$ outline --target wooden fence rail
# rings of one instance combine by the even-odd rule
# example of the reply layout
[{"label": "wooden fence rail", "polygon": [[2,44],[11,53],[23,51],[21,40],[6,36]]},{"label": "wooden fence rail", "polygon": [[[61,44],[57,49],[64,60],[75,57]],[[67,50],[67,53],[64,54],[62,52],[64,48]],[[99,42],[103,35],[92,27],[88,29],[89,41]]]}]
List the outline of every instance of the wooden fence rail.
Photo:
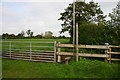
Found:
[{"label": "wooden fence rail", "polygon": [[[109,49],[107,46],[103,45],[78,45],[78,48],[83,48],[96,49]],[[58,47],[74,47],[73,44],[57,44]]]},{"label": "wooden fence rail", "polygon": [[[99,54],[85,53],[78,53],[78,56],[88,57],[92,57],[105,58],[105,61],[110,62],[112,61],[110,60],[119,61],[120,59],[115,59],[111,57],[111,54],[120,54],[120,52],[111,52],[111,49],[114,48],[120,48],[120,46],[104,45],[78,45],[78,48],[93,49],[98,49],[105,50],[105,53]],[[73,48],[74,47],[73,44],[61,44],[60,41],[57,45],[58,49],[57,56],[58,54],[58,62],[62,61],[61,60],[61,56],[74,56],[74,53],[72,52],[62,52],[60,48],[66,48],[64,47]]]}]

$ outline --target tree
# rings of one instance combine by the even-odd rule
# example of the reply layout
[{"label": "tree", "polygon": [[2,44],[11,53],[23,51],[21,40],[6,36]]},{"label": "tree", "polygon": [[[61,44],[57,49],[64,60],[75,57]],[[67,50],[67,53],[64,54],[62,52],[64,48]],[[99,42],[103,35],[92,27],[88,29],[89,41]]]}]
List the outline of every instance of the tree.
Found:
[{"label": "tree", "polygon": [[119,24],[120,26],[120,1],[119,1],[116,7],[117,8],[114,8],[112,13],[109,13],[109,17],[111,18],[111,25],[115,27],[120,27]]},{"label": "tree", "polygon": [[[75,2],[75,22],[79,23],[81,25],[87,23],[95,23],[104,22],[105,21],[105,17],[107,16],[104,16],[102,10],[101,10],[99,5],[98,4],[98,3],[91,2],[87,3],[83,2]],[[69,5],[65,10],[63,13],[60,13],[61,17],[57,20],[62,20],[63,22],[63,24],[61,24],[62,28],[63,29],[59,32],[62,33],[63,33],[67,31],[69,32],[71,36],[71,40],[72,40],[73,32],[72,33],[73,29],[72,31],[73,27],[72,29],[73,23],[73,4],[74,3],[70,4]]]},{"label": "tree", "polygon": [[20,33],[23,38],[25,36],[25,32],[24,31],[20,31],[22,32]]},{"label": "tree", "polygon": [[46,33],[45,31],[45,38],[52,38],[53,33],[51,31],[47,31]]},{"label": "tree", "polygon": [[9,38],[9,34],[7,33],[3,33],[2,35],[2,39],[8,39]]},{"label": "tree", "polygon": [[117,8],[114,8],[112,13],[109,13],[109,17],[112,19],[108,21],[108,26],[111,28],[109,30],[111,34],[112,38],[112,39],[114,42],[112,43],[119,45],[120,45],[120,1],[119,1],[116,7]]},{"label": "tree", "polygon": [[29,37],[30,37],[31,31],[32,30],[27,30],[26,32],[28,36]]},{"label": "tree", "polygon": [[30,37],[34,36],[33,35],[33,32],[30,32]]},{"label": "tree", "polygon": [[41,33],[42,38],[45,36],[43,35],[45,34]]},{"label": "tree", "polygon": [[15,37],[15,35],[14,34],[10,34],[9,37],[9,39],[14,39]]},{"label": "tree", "polygon": [[42,38],[42,36],[43,35],[39,34],[34,37],[38,38]]}]

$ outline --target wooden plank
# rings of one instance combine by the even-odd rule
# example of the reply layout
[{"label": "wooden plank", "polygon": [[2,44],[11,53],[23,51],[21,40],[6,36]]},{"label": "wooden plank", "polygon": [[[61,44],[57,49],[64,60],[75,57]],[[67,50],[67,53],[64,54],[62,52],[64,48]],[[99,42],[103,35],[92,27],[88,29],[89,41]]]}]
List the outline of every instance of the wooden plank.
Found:
[{"label": "wooden plank", "polygon": [[108,60],[119,61],[120,61],[120,59],[110,58],[112,59],[108,59]]},{"label": "wooden plank", "polygon": [[74,47],[73,44],[57,44],[57,47]]},{"label": "wooden plank", "polygon": [[57,52],[57,55],[64,55],[69,56],[67,55],[72,56],[73,56],[73,53],[71,52]]},{"label": "wooden plank", "polygon": [[65,64],[69,64],[68,63],[71,58],[72,57],[66,57],[65,60]]},{"label": "wooden plank", "polygon": [[79,56],[92,57],[96,57],[105,58],[109,56],[105,54],[94,54],[84,53],[80,54],[82,53],[78,54]]},{"label": "wooden plank", "polygon": [[70,57],[66,57],[65,60],[70,60],[72,58]]},{"label": "wooden plank", "polygon": [[92,49],[90,48],[95,49],[108,49],[106,46],[102,45],[78,45],[78,48],[89,48]]},{"label": "wooden plank", "polygon": [[114,46],[110,45],[109,47],[114,48],[120,48],[120,46]]},{"label": "wooden plank", "polygon": [[107,54],[120,54],[120,52],[107,52]]},{"label": "wooden plank", "polygon": [[[89,48],[92,49],[90,48],[95,49],[108,49],[107,46],[103,45],[78,45],[78,48]],[[57,44],[58,47],[74,47],[73,44]]]},{"label": "wooden plank", "polygon": [[[103,58],[107,58],[109,56],[106,54],[96,54],[84,53],[79,53],[78,56],[91,57],[98,57]],[[69,52],[60,52],[59,55],[66,55],[73,56],[73,53]],[[58,54],[58,53],[57,52],[57,54]]]}]

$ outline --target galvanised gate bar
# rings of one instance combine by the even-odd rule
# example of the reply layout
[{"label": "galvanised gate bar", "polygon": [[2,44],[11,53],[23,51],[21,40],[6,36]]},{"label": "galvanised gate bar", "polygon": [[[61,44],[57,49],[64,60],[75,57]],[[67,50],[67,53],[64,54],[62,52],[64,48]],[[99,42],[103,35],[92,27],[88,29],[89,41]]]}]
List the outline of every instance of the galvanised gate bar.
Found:
[{"label": "galvanised gate bar", "polygon": [[14,59],[23,60],[32,61],[47,62],[56,62],[56,42],[40,42],[24,41],[2,41],[2,57],[5,58]]}]

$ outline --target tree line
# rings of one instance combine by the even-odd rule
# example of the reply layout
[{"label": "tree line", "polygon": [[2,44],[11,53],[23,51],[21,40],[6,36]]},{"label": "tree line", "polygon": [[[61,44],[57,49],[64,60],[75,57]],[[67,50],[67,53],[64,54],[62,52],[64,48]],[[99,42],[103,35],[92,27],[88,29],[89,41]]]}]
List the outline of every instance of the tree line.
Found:
[{"label": "tree line", "polygon": [[[112,45],[120,45],[120,0],[118,3],[111,13],[109,13],[110,20],[106,20],[106,16],[107,17],[101,9],[99,4],[92,1],[88,3],[84,2],[75,2],[75,23],[78,23],[79,25],[78,35],[79,41],[78,39],[80,45],[81,44],[103,44],[108,43]],[[74,42],[73,41],[73,3],[71,4],[69,4],[67,8],[65,8],[64,12],[60,13],[61,17],[57,20],[61,20],[64,22],[61,24],[62,28],[60,32],[60,33],[64,33],[64,32],[68,31],[71,37],[70,38],[70,43]]]},{"label": "tree line", "polygon": [[43,35],[43,33],[35,35],[37,36],[32,35],[35,33],[30,30],[25,31],[27,32],[23,31],[22,31],[16,35],[14,34],[4,33],[1,35],[2,39],[63,39],[70,38],[63,35],[62,37],[61,35],[57,37],[52,35],[54,34],[50,31],[46,31]]}]

